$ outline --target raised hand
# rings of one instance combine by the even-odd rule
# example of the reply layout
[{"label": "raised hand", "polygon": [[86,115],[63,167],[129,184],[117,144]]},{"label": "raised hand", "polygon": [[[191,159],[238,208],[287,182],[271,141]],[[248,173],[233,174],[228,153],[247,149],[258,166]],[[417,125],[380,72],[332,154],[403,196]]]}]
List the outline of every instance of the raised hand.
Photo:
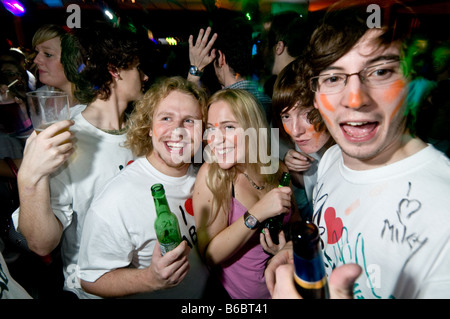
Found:
[{"label": "raised hand", "polygon": [[42,178],[47,176],[57,170],[70,156],[73,152],[73,134],[67,129],[74,124],[73,121],[66,120],[55,123],[44,130],[39,134],[33,132],[27,140],[24,151],[24,154],[21,166],[19,171],[19,175],[26,175],[29,183],[34,183]]},{"label": "raised hand", "polygon": [[215,49],[212,49],[212,47],[217,38],[217,34],[215,32],[209,41],[208,40],[211,33],[211,29],[209,26],[206,30],[200,29],[195,45],[193,41],[193,35],[190,35],[188,40],[189,46],[189,54],[190,64],[196,66],[199,71],[203,71],[203,69],[215,59],[216,55]]}]

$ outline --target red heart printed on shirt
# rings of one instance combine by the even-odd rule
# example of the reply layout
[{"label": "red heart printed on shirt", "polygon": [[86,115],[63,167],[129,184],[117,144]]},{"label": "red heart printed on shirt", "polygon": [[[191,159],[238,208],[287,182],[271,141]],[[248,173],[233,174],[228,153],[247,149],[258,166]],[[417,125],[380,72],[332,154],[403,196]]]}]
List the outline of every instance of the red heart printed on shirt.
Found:
[{"label": "red heart printed on shirt", "polygon": [[186,200],[184,205],[186,210],[189,215],[194,216],[193,209],[192,198],[190,198]]},{"label": "red heart printed on shirt", "polygon": [[343,229],[343,223],[341,218],[337,217],[336,218],[336,213],[334,207],[330,207],[326,209],[324,216],[326,226],[327,230],[327,234],[328,238],[327,243],[330,244],[334,244],[338,241],[339,241],[342,235]]}]

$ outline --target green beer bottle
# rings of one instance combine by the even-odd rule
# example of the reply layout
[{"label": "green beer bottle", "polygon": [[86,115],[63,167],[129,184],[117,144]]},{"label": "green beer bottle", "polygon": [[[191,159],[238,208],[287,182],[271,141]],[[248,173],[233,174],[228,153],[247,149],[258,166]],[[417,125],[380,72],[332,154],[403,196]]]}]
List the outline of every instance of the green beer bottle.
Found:
[{"label": "green beer bottle", "polygon": [[322,251],[320,245],[320,238],[318,229],[316,225],[309,221],[295,222],[291,228],[291,235],[293,243],[294,261],[295,270],[294,279],[297,290],[304,299],[329,299],[329,292]]},{"label": "green beer bottle", "polygon": [[182,239],[179,227],[177,216],[170,211],[166,197],[164,188],[162,184],[154,184],[151,188],[152,195],[154,200],[157,217],[154,224],[155,231],[160,245],[162,255],[169,251],[174,249],[181,243]]},{"label": "green beer bottle", "polygon": [[[279,214],[281,215],[274,216],[267,219],[263,222],[263,226],[262,230],[263,234],[266,227],[269,231],[272,240],[274,244],[278,245],[279,244],[279,240],[278,236],[281,230],[282,230],[283,224],[284,214]],[[280,180],[279,185],[278,187],[282,187],[289,186],[290,184],[290,175],[288,172],[284,172]]]}]

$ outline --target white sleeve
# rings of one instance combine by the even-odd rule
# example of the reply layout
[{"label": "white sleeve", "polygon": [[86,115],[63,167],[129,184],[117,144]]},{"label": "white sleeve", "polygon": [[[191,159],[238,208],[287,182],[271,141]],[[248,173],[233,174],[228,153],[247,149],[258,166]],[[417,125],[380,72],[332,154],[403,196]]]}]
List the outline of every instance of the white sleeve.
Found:
[{"label": "white sleeve", "polygon": [[[72,221],[73,211],[72,206],[73,208],[72,198],[73,198],[67,186],[62,182],[52,177],[50,184],[51,194],[50,193],[51,198],[50,198],[52,210],[54,214],[58,219],[61,223],[65,229],[70,225]],[[19,228],[19,222],[20,206],[11,214],[13,225],[17,232]]]},{"label": "white sleeve", "polygon": [[322,176],[336,160],[338,160],[340,152],[340,147],[336,144],[331,147],[327,150],[325,152],[319,162],[317,173],[317,179],[320,179]]},{"label": "white sleeve", "polygon": [[65,230],[72,223],[73,215],[73,195],[68,186],[67,183],[56,178],[51,178],[50,183],[50,188],[51,192],[50,197],[51,205],[54,215],[59,219]]},{"label": "white sleeve", "polygon": [[119,268],[127,267],[131,262],[134,248],[129,234],[121,218],[117,216],[118,210],[114,200],[108,202],[102,198],[93,204],[86,217],[81,239],[78,263],[80,270],[80,278],[86,281],[93,282],[106,273]]}]

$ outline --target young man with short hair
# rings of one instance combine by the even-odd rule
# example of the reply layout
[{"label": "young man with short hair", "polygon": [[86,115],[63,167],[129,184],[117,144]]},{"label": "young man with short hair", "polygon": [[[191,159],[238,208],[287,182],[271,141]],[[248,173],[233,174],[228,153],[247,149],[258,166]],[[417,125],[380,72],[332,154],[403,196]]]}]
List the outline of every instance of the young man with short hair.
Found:
[{"label": "young man with short hair", "polygon": [[[371,29],[367,28],[367,5],[373,1],[357,6],[329,11],[323,22],[314,33],[311,40],[309,56],[313,74],[310,80],[311,88],[315,93],[315,107],[319,109],[330,133],[338,144],[327,151],[319,164],[318,179],[314,194],[314,222],[319,226],[324,246],[324,257],[327,274],[340,265],[355,263],[362,267],[362,274],[355,283],[353,293],[356,298],[450,298],[450,292],[450,215],[448,209],[450,202],[450,161],[445,155],[412,134],[411,109],[415,80],[411,72],[416,66],[404,64],[408,29],[403,30],[399,20],[395,28],[389,26]],[[277,264],[276,260],[268,271],[273,272]],[[395,6],[391,6],[391,12],[395,12]]]}]

